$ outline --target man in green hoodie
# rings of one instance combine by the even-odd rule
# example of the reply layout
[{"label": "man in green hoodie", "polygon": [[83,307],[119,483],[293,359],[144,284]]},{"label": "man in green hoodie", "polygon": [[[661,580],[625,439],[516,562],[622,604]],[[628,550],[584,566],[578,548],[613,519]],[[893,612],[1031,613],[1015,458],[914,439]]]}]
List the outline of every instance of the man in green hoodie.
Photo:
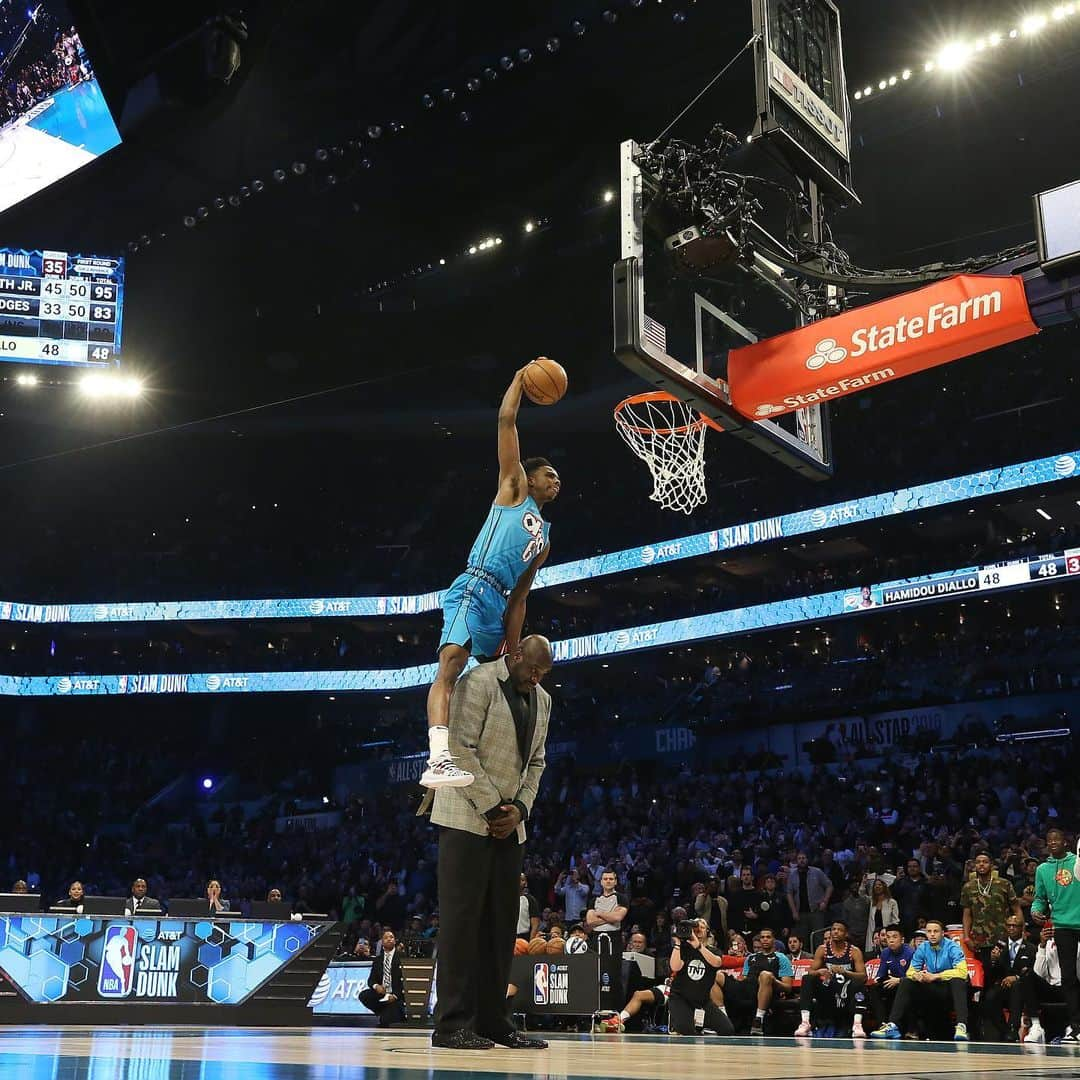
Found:
[{"label": "man in green hoodie", "polygon": [[1049,858],[1037,867],[1035,881],[1035,897],[1031,906],[1032,918],[1041,925],[1052,919],[1061,972],[1061,983],[1068,1011],[1068,1025],[1062,1043],[1080,1044],[1080,985],[1077,974],[1077,951],[1080,944],[1080,886],[1075,873],[1076,856],[1068,849],[1064,832],[1052,827],[1045,835]]}]

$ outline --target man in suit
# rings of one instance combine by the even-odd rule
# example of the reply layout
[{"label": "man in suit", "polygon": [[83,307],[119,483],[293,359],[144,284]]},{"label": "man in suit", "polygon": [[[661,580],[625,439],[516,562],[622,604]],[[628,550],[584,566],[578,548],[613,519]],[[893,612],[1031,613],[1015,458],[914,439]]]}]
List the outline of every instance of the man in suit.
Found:
[{"label": "man in suit", "polygon": [[142,878],[137,878],[132,882],[130,895],[125,902],[125,915],[160,913],[162,910],[160,902],[156,899],[147,895],[148,888],[146,880]]},{"label": "man in suit", "polygon": [[[982,995],[983,1038],[1018,1043],[1021,1017],[1030,995],[1028,984],[1033,977],[1037,948],[1024,940],[1024,923],[1022,918],[1010,913],[1005,920],[1006,937],[983,950],[980,956],[984,967],[986,985]],[[1010,1012],[1007,1026],[1003,1014],[1005,1007]]]},{"label": "man in suit", "polygon": [[361,991],[359,998],[362,1004],[378,1017],[378,1027],[386,1027],[406,1021],[408,1017],[401,960],[394,931],[387,929],[382,933],[381,952],[374,958],[368,987]]},{"label": "man in suit", "polygon": [[536,634],[521,640],[512,654],[478,665],[459,680],[450,699],[449,749],[456,762],[476,778],[468,787],[441,787],[435,791],[431,821],[439,826],[438,889],[441,921],[437,975],[438,1000],[432,1046],[466,1050],[490,1049],[495,1046],[526,1049],[545,1049],[545,1042],[520,1036],[512,1024],[506,996],[519,912],[519,885],[526,833],[524,823],[531,811],[545,766],[545,748],[551,699],[540,683],[553,666],[550,642]]}]

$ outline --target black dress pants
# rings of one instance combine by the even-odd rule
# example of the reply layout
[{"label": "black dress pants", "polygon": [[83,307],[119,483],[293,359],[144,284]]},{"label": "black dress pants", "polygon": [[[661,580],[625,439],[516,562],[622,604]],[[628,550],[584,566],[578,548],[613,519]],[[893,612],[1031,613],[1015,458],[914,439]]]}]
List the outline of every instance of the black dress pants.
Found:
[{"label": "black dress pants", "polygon": [[400,1001],[389,1003],[381,1003],[381,996],[374,990],[368,987],[359,994],[359,1001],[377,1017],[379,1027],[387,1027],[405,1022],[406,1017],[404,1010]]},{"label": "black dress pants", "polygon": [[506,995],[514,948],[519,907],[519,881],[524,852],[515,834],[500,840],[442,826],[440,830],[438,865],[439,926],[435,1031],[443,1035],[466,1028],[486,1036],[501,1036],[514,1031]]}]

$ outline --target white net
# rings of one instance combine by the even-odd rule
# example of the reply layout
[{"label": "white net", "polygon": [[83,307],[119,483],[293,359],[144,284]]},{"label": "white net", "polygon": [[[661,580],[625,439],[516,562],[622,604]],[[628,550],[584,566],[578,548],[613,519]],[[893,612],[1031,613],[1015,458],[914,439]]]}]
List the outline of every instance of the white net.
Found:
[{"label": "white net", "polygon": [[615,410],[616,426],[622,438],[649,467],[654,483],[650,499],[664,508],[688,514],[707,501],[704,472],[704,447],[706,423],[690,405],[669,395],[651,393],[624,400]]}]

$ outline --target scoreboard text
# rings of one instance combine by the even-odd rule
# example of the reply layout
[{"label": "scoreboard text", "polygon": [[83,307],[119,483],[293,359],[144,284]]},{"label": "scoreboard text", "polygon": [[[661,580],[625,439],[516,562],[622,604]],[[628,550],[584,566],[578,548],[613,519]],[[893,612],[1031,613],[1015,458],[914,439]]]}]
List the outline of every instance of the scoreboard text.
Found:
[{"label": "scoreboard text", "polygon": [[117,362],[120,349],[124,272],[124,260],[73,255],[63,252],[0,249],[0,361],[107,368]]}]

